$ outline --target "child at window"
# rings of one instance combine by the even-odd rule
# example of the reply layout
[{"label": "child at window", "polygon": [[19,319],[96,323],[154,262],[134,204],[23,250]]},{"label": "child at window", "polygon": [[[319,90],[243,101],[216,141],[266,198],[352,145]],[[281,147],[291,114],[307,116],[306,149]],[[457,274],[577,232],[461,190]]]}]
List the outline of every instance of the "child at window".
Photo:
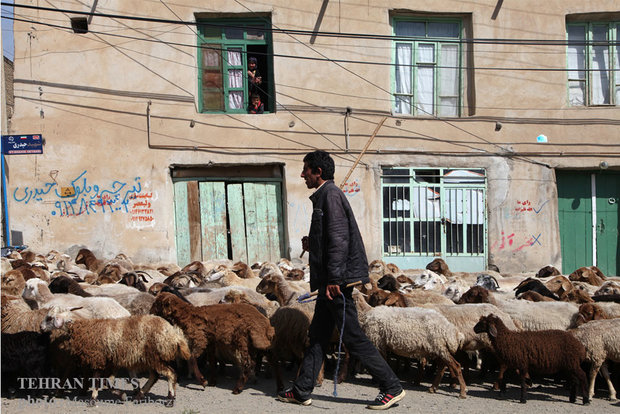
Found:
[{"label": "child at window", "polygon": [[248,113],[253,114],[263,114],[264,112],[264,105],[261,101],[260,96],[255,93],[251,95],[251,101],[249,106],[248,107]]}]

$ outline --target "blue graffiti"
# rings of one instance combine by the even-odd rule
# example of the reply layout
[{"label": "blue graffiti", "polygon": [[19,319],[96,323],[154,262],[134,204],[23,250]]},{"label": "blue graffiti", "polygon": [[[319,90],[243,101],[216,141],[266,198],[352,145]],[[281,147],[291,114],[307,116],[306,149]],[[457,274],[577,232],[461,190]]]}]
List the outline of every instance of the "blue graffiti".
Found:
[{"label": "blue graffiti", "polygon": [[142,190],[141,186],[140,177],[135,177],[133,185],[115,179],[110,185],[104,186],[89,184],[86,175],[88,170],[85,170],[70,182],[74,190],[74,195],[67,197],[62,196],[58,184],[54,182],[46,182],[40,188],[16,187],[13,193],[13,199],[17,202],[27,204],[31,202],[42,202],[45,196],[55,196],[58,200],[54,202],[55,210],[50,211],[52,216],[78,216],[84,214],[122,212],[126,213],[130,211],[128,206],[138,193]]}]

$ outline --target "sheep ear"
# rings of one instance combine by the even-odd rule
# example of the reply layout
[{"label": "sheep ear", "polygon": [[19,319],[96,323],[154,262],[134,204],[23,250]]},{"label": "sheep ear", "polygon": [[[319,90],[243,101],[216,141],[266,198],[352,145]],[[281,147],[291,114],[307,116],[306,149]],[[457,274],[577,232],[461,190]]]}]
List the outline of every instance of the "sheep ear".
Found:
[{"label": "sheep ear", "polygon": [[396,301],[398,299],[394,296],[390,297],[389,297],[384,304],[385,306],[389,306],[393,305]]},{"label": "sheep ear", "polygon": [[495,338],[497,335],[497,330],[495,326],[494,325],[490,325],[489,328],[488,333],[491,337]]},{"label": "sheep ear", "polygon": [[81,307],[75,307],[68,310],[70,311],[74,311],[78,310],[83,309],[83,306],[79,306]]}]

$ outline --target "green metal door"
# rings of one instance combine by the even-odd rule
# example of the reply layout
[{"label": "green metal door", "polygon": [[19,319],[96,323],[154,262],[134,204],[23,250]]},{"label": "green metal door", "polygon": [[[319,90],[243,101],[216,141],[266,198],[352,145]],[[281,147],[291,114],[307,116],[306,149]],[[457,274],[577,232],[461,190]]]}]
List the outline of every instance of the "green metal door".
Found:
[{"label": "green metal door", "polygon": [[620,199],[620,172],[597,171],[556,171],[557,178],[559,223],[562,257],[562,273],[568,274],[580,267],[594,265],[600,268],[603,273],[610,276],[619,274],[618,211],[618,206]]},{"label": "green metal door", "polygon": [[613,172],[603,171],[595,175],[596,183],[596,236],[597,266],[604,274],[609,276],[620,275],[620,255],[619,232],[619,215],[620,211],[618,206],[620,202],[620,172]]},{"label": "green metal door", "polygon": [[230,259],[251,264],[258,261],[276,261],[285,256],[285,245],[282,209],[281,182],[254,182],[196,181],[175,181],[175,212],[177,259],[178,264],[182,266],[194,260],[204,261],[212,259]]}]

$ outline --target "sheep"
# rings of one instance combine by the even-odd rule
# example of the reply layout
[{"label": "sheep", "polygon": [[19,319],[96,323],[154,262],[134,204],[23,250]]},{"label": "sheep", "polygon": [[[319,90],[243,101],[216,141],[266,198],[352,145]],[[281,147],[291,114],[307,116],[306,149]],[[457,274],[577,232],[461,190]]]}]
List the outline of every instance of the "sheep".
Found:
[{"label": "sheep", "polygon": [[552,265],[548,265],[543,267],[536,273],[536,277],[540,278],[544,278],[550,276],[554,276],[561,275],[561,273],[557,268]]},{"label": "sheep", "polygon": [[474,286],[481,286],[487,290],[491,291],[495,291],[500,288],[499,284],[497,280],[493,275],[482,273],[477,275],[476,282]]},{"label": "sheep", "polygon": [[186,299],[195,306],[200,306],[211,305],[221,303],[228,303],[231,294],[236,293],[240,296],[240,301],[253,305],[262,313],[264,312],[265,316],[270,317],[280,306],[278,302],[269,300],[263,295],[249,288],[238,286],[227,286],[207,292],[196,292],[187,294]]},{"label": "sheep", "polygon": [[21,295],[25,286],[26,282],[23,275],[20,271],[14,269],[2,274],[1,281],[1,288],[4,293],[12,295]]},{"label": "sheep", "polygon": [[[178,357],[185,360],[190,359],[190,351],[186,340],[180,329],[171,325],[162,318],[152,315],[140,315],[123,318],[68,321],[53,306],[41,326],[42,332],[51,332],[51,347],[52,362],[59,371],[63,373],[62,377],[66,380],[68,370],[73,364],[94,374],[94,377],[114,375],[119,369],[126,369],[131,372],[149,371],[149,379],[135,396],[136,400],[143,399],[161,374],[168,379],[168,405],[172,405],[175,399],[176,377],[172,364]],[[91,396],[91,405],[97,400],[98,388],[94,387]],[[67,361],[71,363],[68,368]]]},{"label": "sheep", "polygon": [[463,294],[469,289],[469,285],[461,280],[456,279],[448,281],[445,286],[445,290],[443,291],[443,295],[450,299],[454,302],[458,301]]},{"label": "sheep", "polygon": [[522,293],[526,291],[534,291],[544,296],[551,298],[555,300],[559,300],[558,296],[552,292],[539,280],[531,278],[527,278],[514,288],[515,292],[515,297]]},{"label": "sheep", "polygon": [[560,290],[566,293],[574,289],[574,287],[571,282],[566,276],[558,275],[548,280],[545,284],[549,291],[560,297]]},{"label": "sheep", "polygon": [[616,295],[620,294],[620,283],[613,281],[607,281],[598,288],[593,294],[597,296],[602,295],[611,295],[615,294]]},{"label": "sheep", "polygon": [[[508,329],[499,317],[493,314],[486,316],[481,316],[479,321],[474,327],[474,333],[488,333],[494,351],[502,366],[517,369],[521,380],[521,392],[520,403],[526,403],[526,380],[531,372],[543,374],[554,374],[560,372],[569,372],[572,385],[569,399],[573,404],[576,400],[576,386],[574,382],[576,379],[580,383],[584,406],[589,404],[589,397],[586,391],[586,376],[580,365],[586,358],[586,351],[583,345],[570,333],[560,330],[549,330],[534,332],[518,332]],[[500,391],[505,392],[506,384],[502,374],[500,377]]]},{"label": "sheep", "polygon": [[216,385],[216,372],[215,365],[217,356],[233,360],[236,366],[240,368],[241,372],[232,394],[239,394],[243,389],[248,378],[254,367],[254,358],[257,351],[266,351],[271,348],[273,339],[275,333],[267,318],[259,313],[253,306],[241,303],[233,306],[224,304],[196,307],[183,301],[171,293],[162,292],[157,297],[150,312],[158,315],[181,328],[187,337],[190,345],[191,353],[190,364],[199,382],[204,386],[205,381],[197,366],[197,358],[206,351],[210,367],[209,385]]},{"label": "sheep", "polygon": [[[379,306],[371,309],[360,315],[360,325],[366,334],[385,358],[389,352],[403,357],[426,358],[438,358],[444,365],[448,367],[453,377],[457,378],[460,386],[459,398],[466,398],[466,386],[462,375],[460,366],[453,356],[460,347],[464,339],[464,335],[457,331],[456,327],[437,311],[431,309],[415,308],[407,308]],[[441,368],[428,391],[433,393],[437,390],[441,377]]]},{"label": "sheep", "polygon": [[587,267],[581,267],[573,272],[567,277],[572,281],[581,281],[586,282],[592,285],[598,286],[602,286],[606,278],[604,274],[595,266],[589,266]]},{"label": "sheep", "polygon": [[26,299],[36,300],[38,307],[49,308],[55,305],[69,307],[84,307],[77,313],[82,317],[87,319],[100,318],[120,318],[130,316],[130,313],[112,298],[104,297],[82,297],[70,294],[52,294],[45,282],[35,278],[26,282],[26,286],[22,295]]},{"label": "sheep", "polygon": [[590,303],[585,303],[587,304],[582,304],[579,308],[577,317],[575,321],[575,326],[579,327],[581,325],[587,322],[595,320],[611,319],[607,314],[598,304]]},{"label": "sheep", "polygon": [[1,320],[1,327],[2,333],[8,334],[22,332],[40,332],[40,325],[47,313],[49,309],[36,309],[32,310],[21,297],[12,297],[2,293]]},{"label": "sheep", "polygon": [[308,313],[312,313],[314,308],[314,302],[299,304],[296,299],[307,291],[305,281],[302,285],[297,282],[287,281],[283,276],[281,272],[272,272],[263,276],[259,283],[255,288],[257,292],[264,295],[271,294],[275,295],[277,301],[281,306],[292,305],[300,306],[306,309]]},{"label": "sheep", "polygon": [[70,263],[70,260],[62,259],[56,262],[56,268],[61,271],[74,275],[81,280],[90,283],[97,281],[98,274],[94,272],[89,270]]},{"label": "sheep", "polygon": [[10,395],[14,393],[17,386],[17,379],[21,377],[30,378],[43,378],[50,377],[49,372],[49,362],[48,355],[50,338],[48,333],[42,333],[38,331],[25,331],[10,333],[4,332],[4,322],[1,337],[2,346],[1,349],[1,355],[2,363],[1,367],[3,387],[8,383]]},{"label": "sheep", "polygon": [[103,261],[97,259],[93,252],[86,248],[84,248],[79,250],[78,254],[76,255],[75,262],[77,264],[83,264],[88,270],[92,272],[99,273],[99,271],[103,265]]},{"label": "sheep", "polygon": [[534,331],[554,329],[564,330],[573,326],[579,308],[575,304],[568,302],[560,302],[556,301],[550,302],[534,302],[512,299],[504,300],[495,295],[496,302],[499,309],[509,314],[514,321],[518,321],[522,326],[524,330],[530,330]]},{"label": "sheep", "polygon": [[612,319],[610,320],[595,320],[587,323],[571,331],[571,332],[584,346],[586,350],[586,360],[591,363],[589,375],[590,380],[588,394],[590,400],[594,395],[594,390],[596,375],[600,369],[608,385],[610,400],[616,400],[616,391],[611,381],[606,367],[604,364],[607,359],[616,362],[620,362],[620,319]]},{"label": "sheep", "polygon": [[133,272],[128,272],[122,275],[121,279],[118,283],[133,287],[143,292],[147,292],[147,288],[146,284],[148,281],[145,275],[148,275],[148,273],[141,271],[131,271]]},{"label": "sheep", "polygon": [[472,286],[469,290],[465,292],[457,302],[457,304],[476,303],[489,303],[494,305],[498,305],[493,295],[487,289],[479,285],[475,285],[477,286]]},{"label": "sheep", "polygon": [[546,296],[544,296],[536,291],[532,290],[527,290],[517,296],[517,299],[522,300],[526,300],[534,302],[540,302],[544,301],[551,302],[557,301],[556,300]]},{"label": "sheep", "polygon": [[52,293],[70,293],[78,296],[85,297],[89,297],[93,295],[83,290],[81,286],[74,280],[66,276],[58,276],[53,279],[48,286],[48,287]]}]

